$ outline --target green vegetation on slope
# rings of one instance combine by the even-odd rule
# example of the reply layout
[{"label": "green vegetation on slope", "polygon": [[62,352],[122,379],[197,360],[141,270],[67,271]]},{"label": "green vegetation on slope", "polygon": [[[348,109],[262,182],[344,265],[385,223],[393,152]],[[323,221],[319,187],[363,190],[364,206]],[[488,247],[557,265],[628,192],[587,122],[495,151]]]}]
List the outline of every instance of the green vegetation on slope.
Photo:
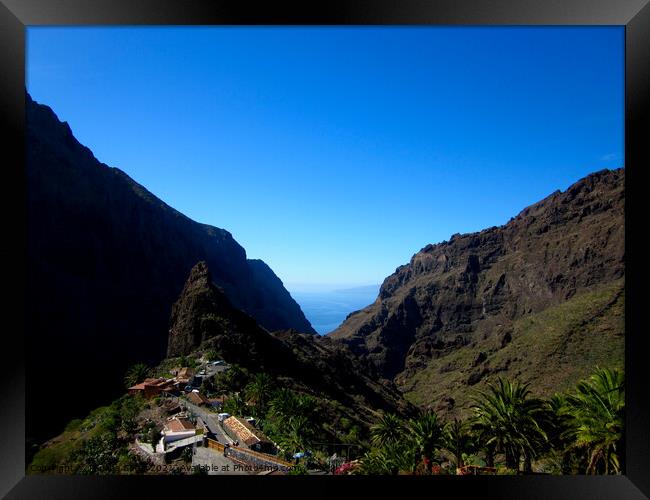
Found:
[{"label": "green vegetation on slope", "polygon": [[550,399],[534,397],[531,392],[532,386],[500,377],[490,383],[484,391],[469,390],[473,401],[470,415],[466,420],[440,421],[434,411],[427,410],[418,417],[405,420],[390,414],[384,415],[372,428],[372,447],[358,462],[341,473],[378,474],[467,474],[472,470],[463,469],[464,465],[482,466],[481,473],[525,473],[536,472],[560,474],[620,474],[623,469],[623,434],[625,410],[624,380],[623,371],[597,368],[588,379],[582,381],[565,393],[557,393]]},{"label": "green vegetation on slope", "polygon": [[[532,395],[549,398],[555,391],[561,391],[573,386],[592,371],[594,366],[607,366],[622,369],[624,364],[624,283],[622,279],[592,291],[576,295],[567,301],[534,314],[527,315],[515,321],[509,333],[511,340],[504,345],[501,336],[490,335],[475,344],[458,349],[447,355],[433,360],[410,380],[405,395],[413,403],[421,407],[433,405],[446,398],[453,398],[454,402],[451,412],[460,415],[467,415],[471,401],[469,397],[470,388],[482,389],[497,374],[510,376],[526,383],[531,382]],[[484,353],[484,361],[477,357],[477,353]]]},{"label": "green vegetation on slope", "polygon": [[[501,462],[510,472],[517,469],[564,473],[618,473],[622,469],[620,451],[624,402],[622,391],[617,391],[606,412],[596,413],[591,401],[605,385],[621,386],[624,357],[624,281],[620,280],[576,295],[561,304],[517,319],[509,328],[506,342],[502,331],[485,335],[481,340],[436,359],[414,376],[407,397],[421,408],[436,407],[424,411],[422,416],[409,419],[382,419],[372,428],[351,406],[294,381],[230,365],[230,369],[203,381],[202,392],[209,396],[227,395],[225,411],[242,416],[255,415],[259,427],[279,446],[281,455],[289,459],[295,452],[312,451],[310,464],[326,467],[325,457],[345,451],[349,458],[365,456],[359,471],[370,473],[434,473],[450,463],[482,465]],[[155,433],[156,429],[146,427],[141,413],[156,403],[125,395],[110,405],[93,411],[87,418],[70,422],[64,433],[42,446],[27,471],[32,473],[55,472],[95,474],[146,471],[146,467],[127,448],[138,432]],[[531,412],[516,416],[533,431],[538,422],[542,431],[513,434],[506,421],[497,436],[494,432],[494,420],[485,401],[477,405],[476,394],[488,394],[504,375],[517,386],[493,398],[492,410],[501,404],[510,411],[520,403]],[[156,375],[166,374],[175,366],[198,365],[197,352],[181,358],[167,359],[150,372]],[[577,384],[599,366],[612,367],[614,375]],[[480,430],[477,408],[484,408],[484,430]],[[439,409],[440,403],[453,399],[453,404]],[[146,370],[136,370],[139,374],[134,380],[142,377]],[[209,357],[220,357],[220,353],[212,352]],[[503,403],[509,396],[515,403]],[[379,416],[375,408],[368,411]]]},{"label": "green vegetation on slope", "polygon": [[125,395],[107,406],[95,409],[83,420],[77,419],[70,422],[62,434],[44,444],[36,454],[26,472],[35,474],[52,473],[80,474],[125,473],[144,472],[146,468],[137,457],[129,453],[128,445],[132,443],[139,428],[138,417],[147,404],[140,396]]}]

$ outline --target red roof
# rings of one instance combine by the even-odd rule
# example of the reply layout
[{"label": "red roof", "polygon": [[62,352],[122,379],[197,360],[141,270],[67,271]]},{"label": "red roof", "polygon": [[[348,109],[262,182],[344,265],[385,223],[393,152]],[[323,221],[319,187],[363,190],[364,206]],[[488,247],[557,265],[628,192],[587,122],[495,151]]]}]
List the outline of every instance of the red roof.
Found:
[{"label": "red roof", "polygon": [[235,416],[231,416],[223,421],[223,425],[229,429],[237,438],[248,446],[264,441],[265,442],[270,442],[268,438],[259,430],[255,428],[248,422]]},{"label": "red roof", "polygon": [[205,404],[209,401],[206,398],[198,393],[193,392],[189,392],[191,393],[187,394],[187,399],[191,402],[197,405],[204,404]]},{"label": "red roof", "polygon": [[129,388],[129,390],[143,390],[147,387],[152,387],[163,388],[174,383],[163,378],[146,378],[144,381]]},{"label": "red roof", "polygon": [[186,419],[173,419],[167,422],[165,426],[168,432],[181,432],[189,430],[195,430],[194,425]]}]

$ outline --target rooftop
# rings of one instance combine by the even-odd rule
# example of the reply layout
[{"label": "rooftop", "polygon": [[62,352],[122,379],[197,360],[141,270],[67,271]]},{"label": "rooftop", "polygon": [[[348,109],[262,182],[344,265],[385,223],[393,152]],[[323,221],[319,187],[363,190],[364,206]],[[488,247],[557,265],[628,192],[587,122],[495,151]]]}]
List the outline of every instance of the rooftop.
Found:
[{"label": "rooftop", "polygon": [[236,436],[238,440],[244,443],[248,446],[261,442],[270,442],[270,440],[260,431],[244,420],[234,416],[231,416],[223,421],[223,425],[230,429],[232,433]]},{"label": "rooftop", "polygon": [[207,404],[208,400],[203,396],[199,393],[193,392],[189,392],[186,397],[189,401],[197,405],[203,404]]},{"label": "rooftop", "polygon": [[178,372],[177,374],[177,378],[190,378],[194,375],[194,371],[192,368],[186,367],[182,367]]},{"label": "rooftop", "polygon": [[173,382],[164,378],[147,378],[143,381],[129,388],[131,390],[143,390],[147,387],[164,387]]},{"label": "rooftop", "polygon": [[165,430],[168,432],[180,432],[192,430],[195,430],[195,427],[189,420],[181,418],[175,418],[165,423]]}]

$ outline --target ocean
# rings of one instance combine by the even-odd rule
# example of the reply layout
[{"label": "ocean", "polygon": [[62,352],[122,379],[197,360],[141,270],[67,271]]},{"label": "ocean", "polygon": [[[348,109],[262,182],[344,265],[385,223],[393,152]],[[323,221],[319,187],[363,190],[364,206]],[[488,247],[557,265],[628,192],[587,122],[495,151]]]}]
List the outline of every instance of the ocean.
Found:
[{"label": "ocean", "polygon": [[301,307],[305,315],[319,335],[324,335],[336,329],[350,313],[361,309],[374,302],[378,295],[379,285],[367,286],[327,291],[292,291],[291,295]]}]

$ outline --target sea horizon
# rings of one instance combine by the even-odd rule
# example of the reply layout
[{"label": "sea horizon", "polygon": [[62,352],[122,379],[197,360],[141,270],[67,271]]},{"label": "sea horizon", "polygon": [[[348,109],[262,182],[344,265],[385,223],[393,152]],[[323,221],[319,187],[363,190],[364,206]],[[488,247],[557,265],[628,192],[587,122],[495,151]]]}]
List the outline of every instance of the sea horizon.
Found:
[{"label": "sea horizon", "polygon": [[287,286],[293,298],[300,306],[306,317],[319,335],[325,335],[336,329],[350,313],[357,311],[373,303],[376,299],[380,288],[380,284],[368,285],[341,285],[311,284],[310,286],[296,287]]}]

